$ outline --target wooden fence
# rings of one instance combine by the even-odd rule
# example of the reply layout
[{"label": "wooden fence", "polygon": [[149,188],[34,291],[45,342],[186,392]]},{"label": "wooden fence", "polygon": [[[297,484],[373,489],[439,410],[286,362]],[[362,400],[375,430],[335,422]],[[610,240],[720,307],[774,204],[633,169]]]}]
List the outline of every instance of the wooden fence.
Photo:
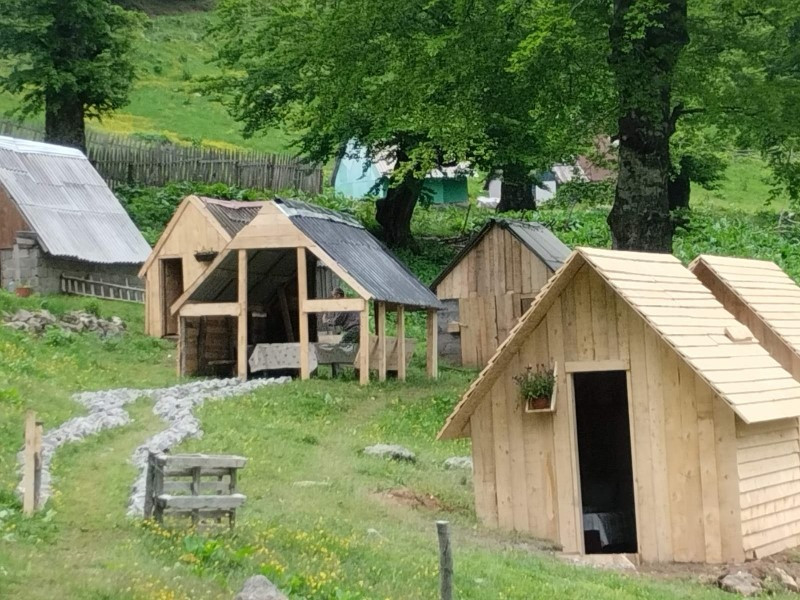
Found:
[{"label": "wooden fence", "polygon": [[[112,189],[119,185],[142,185],[161,186],[172,181],[188,181],[234,185],[241,188],[267,189],[276,191],[292,189],[314,194],[322,191],[323,176],[321,166],[308,163],[299,157],[250,151],[228,150],[203,147],[183,146],[170,143],[156,143],[127,137],[87,131],[87,153],[90,161]],[[0,135],[4,135],[39,141],[43,139],[43,129],[0,120]]]}]

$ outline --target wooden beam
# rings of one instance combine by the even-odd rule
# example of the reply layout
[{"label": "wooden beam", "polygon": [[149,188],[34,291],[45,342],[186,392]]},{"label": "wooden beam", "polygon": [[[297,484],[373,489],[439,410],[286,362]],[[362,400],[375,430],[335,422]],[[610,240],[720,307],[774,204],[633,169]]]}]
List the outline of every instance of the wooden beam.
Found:
[{"label": "wooden beam", "polygon": [[218,316],[231,316],[238,317],[240,313],[240,305],[236,302],[224,302],[220,303],[189,303],[182,306],[179,312],[180,316],[185,317]]},{"label": "wooden beam", "polygon": [[[375,319],[376,333],[378,337],[378,377],[381,382],[386,381],[387,375],[387,355],[386,332],[386,306],[385,302],[376,302],[376,317]],[[400,362],[404,362],[401,358]]]},{"label": "wooden beam", "polygon": [[35,510],[35,457],[36,413],[33,411],[28,411],[26,415],[24,431],[24,455],[23,472],[23,513],[28,516],[32,515]]},{"label": "wooden beam", "polygon": [[428,376],[434,379],[438,379],[438,313],[436,309],[428,309],[427,314],[427,372]]},{"label": "wooden beam", "polygon": [[247,354],[248,344],[248,299],[247,295],[248,287],[248,261],[247,250],[238,250],[238,302],[239,308],[237,334],[237,374],[240,379],[246,380],[248,375],[248,358]]},{"label": "wooden beam", "polygon": [[308,279],[306,253],[305,247],[299,247],[296,249],[297,257],[297,274],[298,290],[299,324],[300,362],[300,376],[302,380],[306,380],[310,378],[309,363],[309,329],[308,316],[305,308],[308,301]]},{"label": "wooden beam", "polygon": [[343,312],[361,312],[365,306],[365,300],[361,298],[345,298],[337,299],[333,298],[331,299],[310,299],[305,302],[303,308],[303,312],[308,313]]},{"label": "wooden beam", "polygon": [[612,360],[582,361],[565,361],[565,373],[586,372],[611,371],[626,371],[630,370],[630,360],[620,360],[610,359]]},{"label": "wooden beam", "polygon": [[397,369],[397,379],[401,381],[406,381],[406,363],[405,358],[406,350],[405,327],[405,307],[402,305],[397,305],[397,324],[396,328],[397,344],[397,354],[398,358]]},{"label": "wooden beam", "polygon": [[360,385],[365,385],[369,383],[369,348],[370,344],[369,325],[369,310],[366,304],[364,308],[361,312],[360,317],[359,356],[359,381]]}]

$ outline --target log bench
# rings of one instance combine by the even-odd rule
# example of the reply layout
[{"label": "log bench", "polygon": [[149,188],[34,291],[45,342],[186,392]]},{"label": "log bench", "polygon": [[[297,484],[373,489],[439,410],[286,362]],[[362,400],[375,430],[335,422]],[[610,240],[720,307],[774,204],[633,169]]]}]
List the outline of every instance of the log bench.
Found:
[{"label": "log bench", "polygon": [[238,470],[244,467],[247,461],[244,457],[231,455],[182,454],[176,455],[149,453],[148,459],[144,513],[145,518],[153,517],[158,523],[162,522],[165,514],[191,516],[193,525],[197,525],[202,518],[213,518],[219,521],[224,516],[228,517],[230,529],[234,529],[236,511],[247,498],[236,491]]}]

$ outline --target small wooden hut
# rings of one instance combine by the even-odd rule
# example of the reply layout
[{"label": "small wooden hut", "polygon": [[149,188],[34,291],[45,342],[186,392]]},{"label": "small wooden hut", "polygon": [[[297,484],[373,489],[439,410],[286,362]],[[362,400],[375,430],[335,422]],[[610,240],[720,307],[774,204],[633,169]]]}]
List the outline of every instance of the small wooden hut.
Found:
[{"label": "small wooden hut", "polygon": [[788,371],[800,381],[800,287],[773,262],[761,260],[701,255],[690,264],[689,268],[726,308],[742,323],[748,327],[766,350]]},{"label": "small wooden hut", "polygon": [[440,315],[439,356],[454,364],[473,367],[484,366],[541,289],[571,252],[552,232],[539,223],[504,219],[492,219],[478,232],[435,280],[431,286],[444,306]]},{"label": "small wooden hut", "polygon": [[171,314],[169,308],[180,296],[206,269],[217,255],[245,225],[251,221],[262,207],[264,202],[237,202],[190,195],[183,199],[140,271],[138,276],[145,280],[145,333],[155,337],[178,336],[178,318]]},{"label": "small wooden hut", "polygon": [[[454,410],[440,433],[439,438],[472,437],[476,511],[485,524],[524,532],[559,543],[568,552],[636,552],[644,562],[725,562],[766,556],[797,544],[800,531],[800,498],[800,437],[797,424],[800,413],[800,386],[677,258],[673,256],[581,248],[575,251],[546,286]],[[536,411],[521,399],[514,377],[539,364],[554,370],[555,386],[550,406]]]},{"label": "small wooden hut", "polygon": [[[171,313],[177,316],[179,325],[179,374],[234,373],[243,378],[256,371],[295,370],[306,380],[318,364],[355,363],[362,384],[368,382],[370,369],[376,370],[383,381],[391,370],[404,380],[410,345],[405,336],[405,310],[427,310],[428,328],[428,373],[437,376],[436,325],[439,301],[405,266],[356,221],[347,215],[298,201],[278,199],[263,204],[255,217],[222,249],[205,272],[171,305]],[[316,336],[316,313],[357,312],[360,320],[359,344],[321,343]],[[355,297],[339,299],[325,298],[313,275],[320,264],[336,274]],[[396,337],[390,338],[385,334],[388,310],[396,311]],[[369,302],[375,304],[375,336],[370,336]]]}]

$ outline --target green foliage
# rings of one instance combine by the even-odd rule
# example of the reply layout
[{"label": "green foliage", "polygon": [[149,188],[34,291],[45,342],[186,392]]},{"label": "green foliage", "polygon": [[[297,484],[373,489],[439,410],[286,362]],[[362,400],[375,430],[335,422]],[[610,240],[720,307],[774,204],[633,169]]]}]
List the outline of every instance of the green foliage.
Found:
[{"label": "green foliage", "polygon": [[142,23],[140,16],[124,9],[109,0],[5,0],[0,17],[0,54],[11,60],[0,76],[0,89],[22,96],[16,111],[23,117],[38,113],[47,105],[50,111],[77,101],[83,107],[86,117],[97,117],[123,106],[127,101],[134,77],[133,47]]},{"label": "green foliage", "polygon": [[518,386],[521,399],[525,401],[544,398],[550,399],[552,395],[555,385],[555,377],[553,369],[546,368],[544,365],[538,365],[535,371],[531,365],[527,367],[525,372],[519,374],[513,377],[514,381]]}]

